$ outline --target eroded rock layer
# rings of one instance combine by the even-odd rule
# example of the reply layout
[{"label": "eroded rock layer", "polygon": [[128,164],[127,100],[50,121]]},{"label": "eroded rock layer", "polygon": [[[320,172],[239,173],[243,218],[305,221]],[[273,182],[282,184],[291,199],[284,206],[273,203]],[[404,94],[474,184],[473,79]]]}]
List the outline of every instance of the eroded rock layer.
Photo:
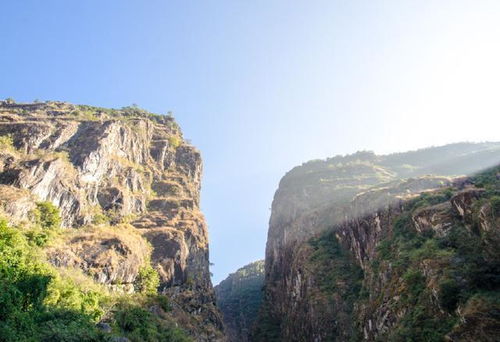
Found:
[{"label": "eroded rock layer", "polygon": [[12,220],[25,220],[37,201],[48,201],[58,206],[65,229],[104,225],[111,226],[106,232],[86,230],[69,234],[64,243],[47,250],[48,260],[58,267],[78,267],[93,277],[95,281],[128,292],[132,292],[142,264],[149,261],[161,277],[159,291],[170,297],[179,316],[188,315],[186,327],[198,341],[216,341],[222,339],[222,324],[217,310],[209,273],[207,226],[199,207],[202,164],[200,152],[183,139],[181,131],[172,117],[151,114],[135,107],[129,107],[116,110],[54,102],[23,104],[0,102],[0,132],[2,147],[0,154],[0,181],[2,189],[0,196],[4,210],[9,213]]},{"label": "eroded rock layer", "polygon": [[[466,292],[473,297],[482,291],[492,291],[478,285],[457,270],[459,260],[465,252],[455,244],[454,234],[464,234],[463,238],[473,241],[477,260],[464,262],[472,269],[478,259],[494,269],[500,260],[493,256],[492,246],[498,237],[499,223],[487,205],[496,190],[485,191],[477,180],[460,176],[496,165],[500,162],[500,143],[484,143],[480,144],[457,144],[405,153],[382,156],[367,152],[360,152],[353,155],[309,162],[295,168],[284,176],[274,197],[266,250],[264,300],[253,336],[253,341],[329,341],[384,340],[403,341],[405,336],[412,336],[413,340],[439,341],[446,337],[454,341],[474,341],[467,329],[483,330],[485,341],[489,341],[499,329],[494,317],[494,301],[478,295],[479,309],[464,298]],[[468,289],[458,302],[445,309],[441,306],[440,285],[452,288],[444,298],[461,286]],[[472,313],[473,319],[464,318],[464,310]],[[498,271],[489,269],[489,275],[498,277]],[[481,322],[476,321],[483,314],[487,318]],[[499,286],[491,279],[491,287]]]}]

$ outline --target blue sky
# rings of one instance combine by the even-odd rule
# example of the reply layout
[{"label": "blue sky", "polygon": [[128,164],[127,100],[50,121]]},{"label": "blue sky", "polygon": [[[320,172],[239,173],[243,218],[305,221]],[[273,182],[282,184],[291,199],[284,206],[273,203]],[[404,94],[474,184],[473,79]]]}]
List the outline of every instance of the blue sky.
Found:
[{"label": "blue sky", "polygon": [[56,100],[110,107],[121,107],[135,103],[153,112],[173,111],[185,134],[202,151],[205,165],[202,204],[210,229],[212,269],[215,283],[246,263],[263,258],[272,197],[282,175],[292,167],[308,160],[367,149],[383,153],[460,141],[499,140],[500,108],[500,2],[450,0],[432,1],[349,1],[345,0],[291,1],[162,1],[94,0],[78,1],[32,0],[10,1],[0,4],[0,98],[12,97],[19,101]]}]

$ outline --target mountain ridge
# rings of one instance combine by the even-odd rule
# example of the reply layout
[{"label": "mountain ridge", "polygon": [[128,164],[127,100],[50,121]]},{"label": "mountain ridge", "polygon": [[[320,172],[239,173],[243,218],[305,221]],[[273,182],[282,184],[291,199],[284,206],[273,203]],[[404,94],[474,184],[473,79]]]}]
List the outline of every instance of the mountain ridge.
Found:
[{"label": "mountain ridge", "polygon": [[[352,288],[357,288],[356,283],[373,297],[377,295],[373,292],[377,287],[366,279],[375,277],[370,264],[378,258],[377,248],[385,236],[390,235],[396,218],[406,213],[408,204],[412,201],[431,195],[440,189],[448,189],[458,196],[461,190],[474,185],[472,178],[455,176],[464,175],[497,164],[500,159],[500,143],[481,143],[477,144],[459,143],[433,148],[384,156],[378,156],[371,152],[360,152],[350,155],[311,161],[294,168],[283,177],[274,197],[266,250],[266,270],[264,302],[252,337],[252,341],[350,340],[374,340],[388,333],[386,329],[403,329],[398,320],[388,323],[381,322],[375,332],[369,314],[357,308],[362,301],[358,298],[351,301],[341,299],[346,296],[350,298],[354,295],[340,285],[335,291],[335,281],[348,284]],[[417,230],[417,234],[423,234],[422,224],[433,232],[440,231],[442,226],[468,224],[448,212],[456,205],[445,205],[447,199],[442,199],[443,208],[430,208],[423,217],[421,223],[408,226],[410,231]],[[349,268],[354,267],[350,272],[338,274],[330,273],[331,267]],[[464,206],[470,211],[470,206],[479,198],[484,201],[483,196],[473,197]],[[356,268],[361,270],[362,276],[356,279],[348,278],[347,274],[357,274]],[[425,304],[424,309],[434,311],[432,304]],[[431,340],[442,337],[451,330],[451,326],[440,337],[432,336]],[[404,277],[400,274],[393,281],[401,282]],[[322,239],[322,235],[331,233],[334,237]],[[363,324],[357,314],[367,318]],[[397,341],[399,337],[391,334],[390,339]],[[333,278],[324,282],[322,275]],[[413,265],[419,273],[421,265]],[[392,314],[389,309],[380,315]],[[416,333],[407,327],[409,335]]]}]

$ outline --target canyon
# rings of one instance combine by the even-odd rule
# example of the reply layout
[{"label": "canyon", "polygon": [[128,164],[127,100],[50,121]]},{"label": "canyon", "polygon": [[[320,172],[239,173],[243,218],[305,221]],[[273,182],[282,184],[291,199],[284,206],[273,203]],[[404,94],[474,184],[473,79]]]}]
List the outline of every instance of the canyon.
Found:
[{"label": "canyon", "polygon": [[315,341],[495,341],[500,332],[499,304],[500,236],[500,142],[460,143],[383,156],[367,151],[303,163],[289,171],[281,180],[272,203],[265,258],[236,270],[214,288],[210,280],[208,228],[199,204],[202,179],[202,154],[183,137],[181,129],[171,115],[155,115],[135,106],[111,109],[53,101],[21,104],[4,100],[0,104],[0,306],[0,338],[6,341],[169,341],[230,342]]}]

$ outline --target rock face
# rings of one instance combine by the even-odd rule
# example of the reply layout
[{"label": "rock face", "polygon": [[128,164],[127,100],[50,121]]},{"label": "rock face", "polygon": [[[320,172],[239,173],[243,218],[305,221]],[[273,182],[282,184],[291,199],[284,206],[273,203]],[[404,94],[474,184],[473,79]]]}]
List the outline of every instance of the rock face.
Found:
[{"label": "rock face", "polygon": [[[418,318],[411,305],[416,305],[430,316],[443,318],[448,323],[463,317],[463,313],[446,312],[439,306],[438,283],[447,281],[443,274],[456,272],[439,257],[419,258],[413,255],[405,266],[415,272],[409,275],[400,266],[400,256],[393,255],[387,260],[381,258],[379,248],[395,245],[395,235],[411,247],[394,247],[393,253],[424,253],[411,245],[412,239],[420,239],[430,245],[443,242],[465,225],[477,243],[476,253],[493,245],[473,231],[478,221],[481,231],[498,232],[498,221],[492,220],[488,205],[477,211],[478,200],[488,201],[481,188],[468,178],[451,178],[496,165],[500,160],[500,143],[485,143],[481,144],[457,144],[405,153],[382,156],[367,152],[360,152],[353,155],[309,162],[293,169],[284,176],[274,197],[266,250],[264,299],[252,340],[257,341],[293,341],[404,340],[403,335],[413,336],[409,321],[416,327]],[[440,341],[446,333],[450,339],[453,323],[442,330],[418,327],[414,329],[429,329],[435,336],[417,336],[414,340]],[[402,216],[407,217],[404,227],[417,237],[401,238],[392,232]],[[415,299],[409,289],[411,276],[423,281],[420,299]],[[485,323],[490,335],[495,323],[476,322],[476,328]],[[460,258],[461,249],[451,246],[448,252]],[[434,191],[441,188],[448,189],[448,193],[436,195]],[[464,300],[456,310],[473,305]],[[470,340],[459,334],[452,341]],[[490,255],[480,256],[484,258],[499,261]],[[414,208],[415,202],[422,202]]]},{"label": "rock face", "polygon": [[264,283],[264,261],[260,260],[242,267],[230,275],[218,285],[214,287],[216,294],[217,304],[222,313],[227,337],[230,342],[245,342],[249,341],[249,336],[258,312],[262,299],[262,287]]},{"label": "rock face", "polygon": [[113,227],[104,233],[94,232],[75,233],[62,244],[48,251],[49,260],[57,266],[78,267],[94,277],[97,282],[132,292],[141,265],[148,261],[160,274],[160,292],[170,297],[177,309],[192,317],[188,328],[197,341],[217,341],[222,339],[222,323],[217,310],[209,273],[207,227],[199,206],[202,166],[201,153],[182,138],[182,133],[172,117],[151,114],[132,106],[118,110],[75,105],[58,102],[23,104],[0,102],[0,132],[2,148],[0,152],[0,181],[3,190],[0,196],[5,211],[13,213],[15,218],[21,220],[27,216],[35,201],[50,201],[59,208],[65,228],[77,228],[90,225],[98,226],[103,224]]}]

